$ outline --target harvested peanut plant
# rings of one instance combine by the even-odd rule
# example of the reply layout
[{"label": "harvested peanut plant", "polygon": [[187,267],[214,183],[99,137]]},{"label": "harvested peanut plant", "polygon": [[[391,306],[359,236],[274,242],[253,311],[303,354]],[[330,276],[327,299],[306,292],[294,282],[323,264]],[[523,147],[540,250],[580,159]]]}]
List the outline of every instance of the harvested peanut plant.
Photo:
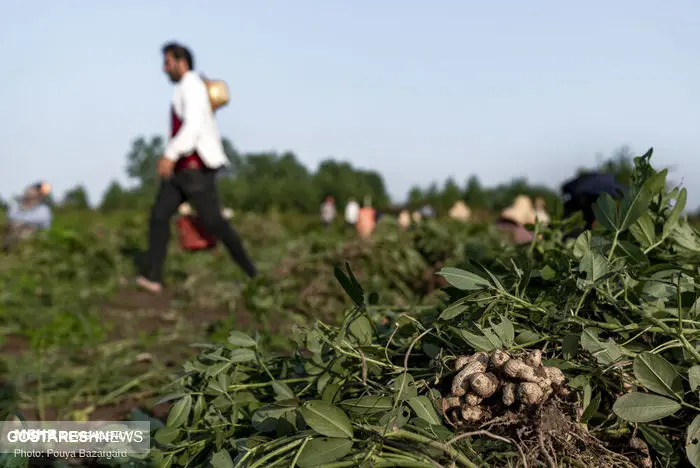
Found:
[{"label": "harvested peanut plant", "polygon": [[649,163],[651,151],[636,160],[634,183],[619,205],[608,195],[601,196],[594,208],[600,227],[565,241],[562,234],[569,226],[536,227],[537,235],[530,245],[484,253],[468,247],[458,267],[444,267],[437,273],[449,283],[438,306],[408,307],[398,311],[383,305],[377,291],[365,291],[349,269],[335,268],[336,278],[353,302],[339,327],[318,322],[295,330],[297,349],[286,357],[269,352],[259,337],[232,332],[227,345],[205,345],[197,359],[187,364],[170,399],[174,402],[165,426],[156,432],[158,466],[268,467],[273,466],[379,467],[492,466],[700,466],[700,316],[700,236],[681,216],[686,198],[686,189],[666,190],[666,171],[656,172]]}]

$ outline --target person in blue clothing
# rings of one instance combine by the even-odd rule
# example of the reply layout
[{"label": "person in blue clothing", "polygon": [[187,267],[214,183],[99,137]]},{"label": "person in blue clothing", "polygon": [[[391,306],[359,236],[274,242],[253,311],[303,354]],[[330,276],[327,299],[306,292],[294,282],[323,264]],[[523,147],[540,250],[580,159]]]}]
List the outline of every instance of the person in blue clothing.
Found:
[{"label": "person in blue clothing", "polygon": [[429,203],[425,203],[420,209],[419,211],[423,218],[433,218],[437,215],[434,209]]},{"label": "person in blue clothing", "polygon": [[7,218],[7,223],[3,237],[3,250],[7,252],[20,241],[28,237],[38,231],[50,228],[52,223],[52,213],[51,209],[46,202],[48,197],[51,192],[51,185],[43,181],[31,185],[25,190],[23,195],[10,203],[8,207]]}]

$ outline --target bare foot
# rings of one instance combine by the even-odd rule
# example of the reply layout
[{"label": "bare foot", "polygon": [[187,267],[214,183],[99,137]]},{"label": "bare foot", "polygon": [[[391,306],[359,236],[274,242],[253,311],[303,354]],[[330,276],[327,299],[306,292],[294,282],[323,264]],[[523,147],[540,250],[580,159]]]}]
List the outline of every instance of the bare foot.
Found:
[{"label": "bare foot", "polygon": [[159,283],[151,281],[139,275],[135,280],[136,284],[144,289],[148,290],[149,292],[158,294],[158,293],[162,292],[162,287]]}]

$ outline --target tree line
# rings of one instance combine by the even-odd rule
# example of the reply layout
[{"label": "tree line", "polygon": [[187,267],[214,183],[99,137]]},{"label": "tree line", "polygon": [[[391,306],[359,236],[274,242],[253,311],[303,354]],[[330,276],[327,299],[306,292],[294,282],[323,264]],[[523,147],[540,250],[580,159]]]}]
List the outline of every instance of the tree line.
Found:
[{"label": "tree line", "polygon": [[[276,211],[282,212],[317,213],[325,195],[332,195],[339,207],[343,207],[351,197],[361,203],[366,196],[370,197],[373,206],[380,210],[415,209],[428,203],[439,213],[445,213],[458,200],[464,200],[472,209],[492,211],[504,209],[519,194],[544,198],[549,211],[554,214],[561,211],[560,194],[557,189],[529,183],[527,179],[520,178],[492,187],[484,187],[475,174],[467,175],[462,182],[449,178],[440,184],[434,182],[425,186],[416,185],[410,189],[404,202],[392,203],[381,174],[376,171],[354,167],[350,162],[326,158],[314,172],[305,167],[293,152],[262,152],[240,153],[228,139],[223,138],[223,146],[232,167],[220,179],[219,192],[222,203],[237,210],[265,213]],[[165,140],[159,136],[148,138],[141,136],[133,141],[126,158],[125,174],[135,183],[133,187],[124,187],[115,180],[109,185],[96,209],[104,212],[150,208],[157,188],[156,162],[164,150]],[[597,170],[614,173],[622,184],[628,184],[633,170],[633,155],[628,146],[624,146],[592,168],[581,168],[577,171]],[[67,191],[56,205],[66,209],[81,210],[91,209],[87,193],[83,186],[79,185]]]}]

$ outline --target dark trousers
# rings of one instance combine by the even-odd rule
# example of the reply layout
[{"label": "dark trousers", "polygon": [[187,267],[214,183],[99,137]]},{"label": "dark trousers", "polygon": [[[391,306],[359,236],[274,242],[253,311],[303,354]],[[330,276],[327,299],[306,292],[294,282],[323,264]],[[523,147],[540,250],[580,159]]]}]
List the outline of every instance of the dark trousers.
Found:
[{"label": "dark trousers", "polygon": [[142,275],[152,281],[162,283],[163,269],[170,237],[170,223],[179,206],[186,201],[194,208],[204,228],[222,242],[235,262],[239,264],[249,277],[255,277],[257,273],[256,269],[246,252],[236,232],[222,215],[215,182],[216,171],[208,169],[186,169],[176,172],[168,179],[162,181],[152,209],[149,225],[149,247],[146,268]]}]

